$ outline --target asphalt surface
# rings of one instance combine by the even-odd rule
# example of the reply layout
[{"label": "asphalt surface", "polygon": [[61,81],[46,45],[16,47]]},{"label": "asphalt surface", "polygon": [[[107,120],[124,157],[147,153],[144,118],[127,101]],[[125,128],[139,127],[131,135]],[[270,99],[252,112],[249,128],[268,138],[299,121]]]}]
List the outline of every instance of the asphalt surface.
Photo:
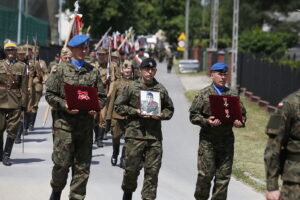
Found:
[{"label": "asphalt surface", "polygon": [[[163,122],[163,157],[162,166],[159,176],[159,182],[157,196],[157,200],[192,200],[197,176],[197,153],[200,128],[189,123],[189,104],[184,96],[184,90],[181,82],[174,72],[170,74],[166,73],[166,64],[158,64],[157,80],[163,83],[168,90],[170,95],[173,100],[175,108],[175,112],[173,118],[169,121]],[[43,97],[40,106],[36,123],[36,129],[27,136],[25,136],[24,145],[24,153],[22,153],[22,144],[14,145],[13,152],[11,156],[13,164],[10,168],[0,164],[0,200],[48,200],[51,192],[50,182],[52,165],[51,156],[52,150],[51,115],[43,129],[42,125],[44,114],[47,104]],[[104,148],[98,148],[94,145],[91,172],[87,188],[86,200],[118,200],[122,199],[122,193],[121,186],[123,171],[120,167],[112,167],[110,163],[110,159],[112,152],[112,145],[111,140],[107,140]],[[262,194],[256,192],[248,186],[232,178],[229,187],[228,200],[257,200],[264,199]],[[141,199],[140,191],[141,192],[143,177],[143,171],[141,171],[138,183],[138,187],[133,196],[133,200],[137,200]],[[69,173],[69,179],[62,195],[62,200],[68,199],[70,177]]]}]

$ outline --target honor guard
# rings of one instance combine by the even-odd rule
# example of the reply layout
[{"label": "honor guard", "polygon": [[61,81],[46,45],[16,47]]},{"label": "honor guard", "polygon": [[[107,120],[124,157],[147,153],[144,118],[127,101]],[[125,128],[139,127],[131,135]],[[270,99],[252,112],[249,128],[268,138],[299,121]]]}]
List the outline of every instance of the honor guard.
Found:
[{"label": "honor guard", "polygon": [[[144,166],[144,182],[142,192],[142,199],[156,199],[156,195],[158,180],[158,174],[161,166],[162,152],[162,139],[161,120],[169,120],[173,115],[174,109],[172,101],[165,87],[154,78],[157,70],[155,60],[148,58],[141,63],[140,68],[141,78],[130,83],[118,97],[115,102],[115,111],[120,115],[128,119],[125,132],[125,144],[126,148],[125,155],[125,170],[123,178],[122,187],[124,192],[123,196],[123,200],[132,200],[132,193],[137,189],[137,179],[140,172],[140,163],[144,156],[145,161]],[[140,90],[153,91],[160,92],[161,112],[161,116],[156,116],[142,115],[140,106]]]},{"label": "honor guard", "polygon": [[[6,59],[0,61],[0,131],[0,158],[5,166],[9,166],[13,163],[10,162],[10,157],[17,132],[18,124],[20,120],[22,110],[24,110],[27,104],[27,99],[26,70],[26,66],[24,63],[17,61],[16,57],[17,49],[17,45],[13,42],[9,40],[6,40],[4,46],[4,50],[6,57]],[[4,152],[3,151],[3,136],[5,129],[7,133],[7,137],[5,145]]]},{"label": "honor guard", "polygon": [[[114,167],[117,163],[118,155],[119,155],[120,143],[121,136],[125,134],[126,121],[127,122],[126,118],[117,114],[115,110],[113,110],[112,113],[111,132],[113,137],[112,141],[113,143],[113,154],[111,158],[111,163]],[[123,64],[122,71],[122,78],[112,83],[112,92],[110,96],[110,101],[109,105],[115,106],[115,102],[116,98],[120,95],[122,95],[124,88],[130,84],[133,80],[133,70],[131,61],[125,60]],[[125,163],[125,146],[123,146],[122,150],[122,154],[120,160],[120,167],[124,169]]]},{"label": "honor guard", "polygon": [[211,182],[214,177],[214,184],[213,188],[212,199],[224,200],[227,199],[227,190],[231,175],[234,151],[234,135],[231,127],[243,127],[246,119],[246,111],[242,103],[239,104],[242,110],[243,121],[235,120],[233,124],[222,124],[220,120],[211,115],[209,100],[209,95],[238,96],[237,92],[234,91],[225,86],[227,79],[228,66],[224,63],[216,63],[211,68],[211,78],[213,83],[209,86],[199,91],[198,95],[196,95],[189,110],[190,114],[190,120],[192,124],[199,125],[201,128],[198,155],[198,176],[194,196],[196,200],[208,200],[211,189]]},{"label": "honor guard", "polygon": [[72,52],[71,62],[63,62],[53,69],[47,83],[46,95],[45,96],[47,101],[52,108],[53,122],[53,151],[52,158],[54,165],[52,172],[52,178],[51,182],[52,192],[50,200],[59,200],[67,181],[70,168],[72,169],[72,176],[69,199],[76,200],[83,200],[86,195],[86,188],[90,172],[90,168],[92,156],[93,135],[94,121],[94,116],[97,111],[82,111],[75,109],[69,109],[65,96],[64,85],[67,84],[73,86],[87,86],[97,88],[98,94],[98,99],[100,108],[104,107],[106,99],[104,88],[101,79],[100,72],[88,63],[84,61],[86,55],[88,51],[88,45],[89,37],[85,35],[77,35],[72,38],[68,44]]},{"label": "honor guard", "polygon": [[[18,61],[24,64],[26,69],[25,68],[26,74],[26,78],[27,82],[26,83],[28,89],[28,87],[29,71],[26,59],[26,53],[27,51],[25,46],[18,46],[17,51],[17,57]],[[18,126],[17,136],[15,140],[16,145],[17,144],[21,143],[21,136],[22,134],[27,135],[26,130],[24,126],[25,124],[25,113],[28,105],[26,105],[21,117],[21,119]],[[26,93],[26,99],[28,100],[29,98],[29,93]],[[28,101],[26,102],[28,103]]]}]

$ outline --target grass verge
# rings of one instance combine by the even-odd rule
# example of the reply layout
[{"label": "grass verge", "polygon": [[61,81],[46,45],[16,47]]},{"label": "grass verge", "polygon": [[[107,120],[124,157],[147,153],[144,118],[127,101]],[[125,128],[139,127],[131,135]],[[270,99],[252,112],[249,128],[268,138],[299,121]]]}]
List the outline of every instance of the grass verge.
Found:
[{"label": "grass verge", "polygon": [[[245,97],[241,96],[242,101],[247,110],[247,120],[245,128],[234,128],[235,138],[235,154],[233,168],[233,175],[238,179],[254,187],[257,191],[262,192],[265,190],[265,174],[263,156],[267,140],[267,137],[265,133],[265,128],[269,118],[269,114],[258,106],[247,99]],[[185,95],[190,103],[198,92],[197,90],[196,90],[192,90],[188,91],[185,91]]]}]

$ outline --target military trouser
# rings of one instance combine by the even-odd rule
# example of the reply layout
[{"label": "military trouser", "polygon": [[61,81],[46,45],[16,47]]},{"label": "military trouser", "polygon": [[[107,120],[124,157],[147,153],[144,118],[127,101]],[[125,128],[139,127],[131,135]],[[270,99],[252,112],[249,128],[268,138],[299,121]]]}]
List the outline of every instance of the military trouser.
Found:
[{"label": "military trouser", "polygon": [[232,170],[233,159],[234,153],[234,136],[230,134],[230,136],[217,139],[200,138],[200,141],[198,153],[198,175],[195,192],[194,196],[196,200],[205,200],[209,199],[209,195],[211,184],[212,179],[214,178],[214,185],[211,200],[227,200],[227,192]]},{"label": "military trouser", "polygon": [[113,138],[112,136],[113,145],[114,144],[118,144],[118,145],[120,144],[120,140],[123,134],[124,136],[125,132],[125,129],[126,121],[123,119],[112,119],[111,127],[112,133]]},{"label": "military trouser", "polygon": [[101,108],[99,119],[99,126],[100,128],[104,128],[105,130],[106,126],[106,108],[105,106],[102,110]]},{"label": "military trouser", "polygon": [[154,140],[148,140],[128,139],[127,137],[126,142],[126,150],[125,157],[126,163],[125,170],[123,178],[122,189],[126,192],[134,192],[137,187],[137,179],[140,172],[140,164],[144,155],[145,158],[144,165],[144,181],[143,188],[141,193],[142,195],[142,199],[153,200],[156,198],[157,186],[158,180],[158,176],[161,165],[162,153],[162,142]]},{"label": "military trouser", "polygon": [[72,178],[70,186],[70,200],[84,200],[86,193],[86,188],[90,172],[90,168],[92,156],[92,128],[83,130],[73,131],[72,133],[58,128],[54,128],[53,133],[54,144],[52,158],[54,165],[52,172],[52,176],[51,185],[54,192],[62,191],[66,184],[68,176],[69,168],[72,167]]},{"label": "military trouser", "polygon": [[299,200],[300,198],[300,183],[296,183],[288,182],[284,181],[283,184],[281,191],[282,195],[282,200]]},{"label": "military trouser", "polygon": [[37,113],[39,106],[40,101],[43,95],[43,91],[35,91],[34,95],[32,96],[34,97],[33,104],[31,112],[36,113]]},{"label": "military trouser", "polygon": [[[7,132],[7,137],[14,139],[16,138],[18,124],[21,118],[21,109],[0,109],[0,131],[1,137],[0,135],[1,140],[3,140],[3,136],[5,129]],[[3,143],[3,142],[4,141],[0,142]]]}]

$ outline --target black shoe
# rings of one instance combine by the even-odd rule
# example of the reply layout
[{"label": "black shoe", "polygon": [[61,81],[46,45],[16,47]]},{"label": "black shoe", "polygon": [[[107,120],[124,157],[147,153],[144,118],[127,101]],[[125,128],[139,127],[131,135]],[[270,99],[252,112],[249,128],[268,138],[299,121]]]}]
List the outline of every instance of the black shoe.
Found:
[{"label": "black shoe", "polygon": [[21,142],[21,138],[17,137],[15,140],[15,144],[20,144]]},{"label": "black shoe", "polygon": [[27,129],[24,129],[23,131],[23,135],[28,135],[28,133]]},{"label": "black shoe", "polygon": [[111,162],[112,166],[116,166],[117,162],[117,157],[112,156],[111,158]]},{"label": "black shoe", "polygon": [[59,192],[54,192],[52,191],[51,195],[49,200],[60,200],[61,195],[61,191]]},{"label": "black shoe", "polygon": [[132,200],[132,192],[124,192],[123,197],[123,199],[121,200]]},{"label": "black shoe", "polygon": [[104,147],[103,141],[99,139],[99,141],[98,139],[96,144],[98,145],[96,146],[101,148]]},{"label": "black shoe", "polygon": [[37,113],[32,113],[30,114],[29,123],[29,131],[34,131],[34,126],[36,119]]},{"label": "black shoe", "polygon": [[3,165],[7,166],[11,166],[13,164],[10,162],[10,158],[6,155],[4,155],[2,161]]},{"label": "black shoe", "polygon": [[103,140],[108,140],[108,137],[106,131],[103,135]]}]

